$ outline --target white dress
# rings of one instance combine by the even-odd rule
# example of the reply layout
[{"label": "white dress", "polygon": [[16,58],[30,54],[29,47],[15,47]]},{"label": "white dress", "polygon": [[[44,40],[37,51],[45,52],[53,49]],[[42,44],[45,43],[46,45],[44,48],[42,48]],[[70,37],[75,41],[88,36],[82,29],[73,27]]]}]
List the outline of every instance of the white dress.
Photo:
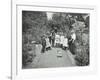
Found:
[{"label": "white dress", "polygon": [[60,39],[60,44],[63,44],[64,40],[64,36],[61,36]]},{"label": "white dress", "polygon": [[60,43],[60,36],[56,34],[55,37],[55,44],[58,43]]},{"label": "white dress", "polygon": [[49,38],[44,39],[46,40],[46,48],[51,47],[51,45],[49,41]]},{"label": "white dress", "polygon": [[68,39],[66,38],[64,38],[63,45],[64,47],[68,47]]},{"label": "white dress", "polygon": [[76,40],[76,34],[74,32],[71,36],[72,39],[75,40]]}]

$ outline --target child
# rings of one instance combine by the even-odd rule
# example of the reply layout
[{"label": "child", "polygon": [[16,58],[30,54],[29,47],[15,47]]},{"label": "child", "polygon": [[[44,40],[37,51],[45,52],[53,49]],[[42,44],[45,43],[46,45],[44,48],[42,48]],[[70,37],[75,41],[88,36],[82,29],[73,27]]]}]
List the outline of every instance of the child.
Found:
[{"label": "child", "polygon": [[60,42],[60,35],[56,34],[55,37],[55,43],[56,47],[58,47]]},{"label": "child", "polygon": [[42,48],[41,52],[44,53],[46,48],[46,42],[45,37],[44,35],[41,39],[42,43],[41,41],[42,47]]}]

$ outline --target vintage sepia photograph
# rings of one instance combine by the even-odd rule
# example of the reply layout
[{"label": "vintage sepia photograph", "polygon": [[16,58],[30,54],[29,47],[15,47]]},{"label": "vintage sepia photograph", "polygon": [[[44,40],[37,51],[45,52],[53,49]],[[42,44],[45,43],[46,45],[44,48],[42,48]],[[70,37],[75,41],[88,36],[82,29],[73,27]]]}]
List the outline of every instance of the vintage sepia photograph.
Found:
[{"label": "vintage sepia photograph", "polygon": [[44,68],[69,67],[79,66],[80,67],[85,66],[89,66],[90,62],[90,58],[89,43],[90,42],[89,38],[90,18],[90,14],[88,13],[78,13],[62,12],[38,11],[33,11],[23,10],[22,13],[22,69],[27,69]]}]

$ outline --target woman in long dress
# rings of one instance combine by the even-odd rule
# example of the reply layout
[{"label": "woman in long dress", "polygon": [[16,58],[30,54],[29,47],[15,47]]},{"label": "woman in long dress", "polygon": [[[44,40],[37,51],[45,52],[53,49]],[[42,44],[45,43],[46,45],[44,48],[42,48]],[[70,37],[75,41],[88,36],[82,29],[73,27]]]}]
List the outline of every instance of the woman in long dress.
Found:
[{"label": "woman in long dress", "polygon": [[61,35],[60,38],[60,42],[61,48],[63,48],[64,36],[65,35]]},{"label": "woman in long dress", "polygon": [[63,45],[63,49],[66,50],[68,47],[68,38],[66,37],[64,37]]},{"label": "woman in long dress", "polygon": [[51,44],[53,48],[55,45],[55,32],[53,30],[51,33]]},{"label": "woman in long dress", "polygon": [[51,49],[51,45],[49,41],[49,38],[47,37],[45,38],[46,42],[46,50],[50,50]]},{"label": "woman in long dress", "polygon": [[71,36],[72,42],[73,44],[76,39],[76,35],[74,31],[72,31]]}]

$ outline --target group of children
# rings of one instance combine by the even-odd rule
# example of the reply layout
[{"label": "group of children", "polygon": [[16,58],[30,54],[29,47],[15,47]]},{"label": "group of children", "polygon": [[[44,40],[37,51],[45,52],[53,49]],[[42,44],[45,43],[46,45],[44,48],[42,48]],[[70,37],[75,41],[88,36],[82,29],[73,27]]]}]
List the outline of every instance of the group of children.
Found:
[{"label": "group of children", "polygon": [[[43,53],[48,50],[51,50],[52,47],[59,47],[65,50],[69,47],[68,43],[69,41],[66,34],[65,36],[64,33],[60,32],[62,33],[56,32],[58,33],[52,32],[50,33],[44,34],[41,39],[42,43],[42,48],[41,52]],[[76,38],[76,36],[74,32],[73,34],[72,32],[70,41],[73,42],[74,42],[74,41]]]},{"label": "group of children", "polygon": [[67,34],[65,37],[63,33],[59,34],[60,33],[56,33],[55,36],[55,47],[62,47],[60,48],[64,49],[68,48],[68,41]]}]

